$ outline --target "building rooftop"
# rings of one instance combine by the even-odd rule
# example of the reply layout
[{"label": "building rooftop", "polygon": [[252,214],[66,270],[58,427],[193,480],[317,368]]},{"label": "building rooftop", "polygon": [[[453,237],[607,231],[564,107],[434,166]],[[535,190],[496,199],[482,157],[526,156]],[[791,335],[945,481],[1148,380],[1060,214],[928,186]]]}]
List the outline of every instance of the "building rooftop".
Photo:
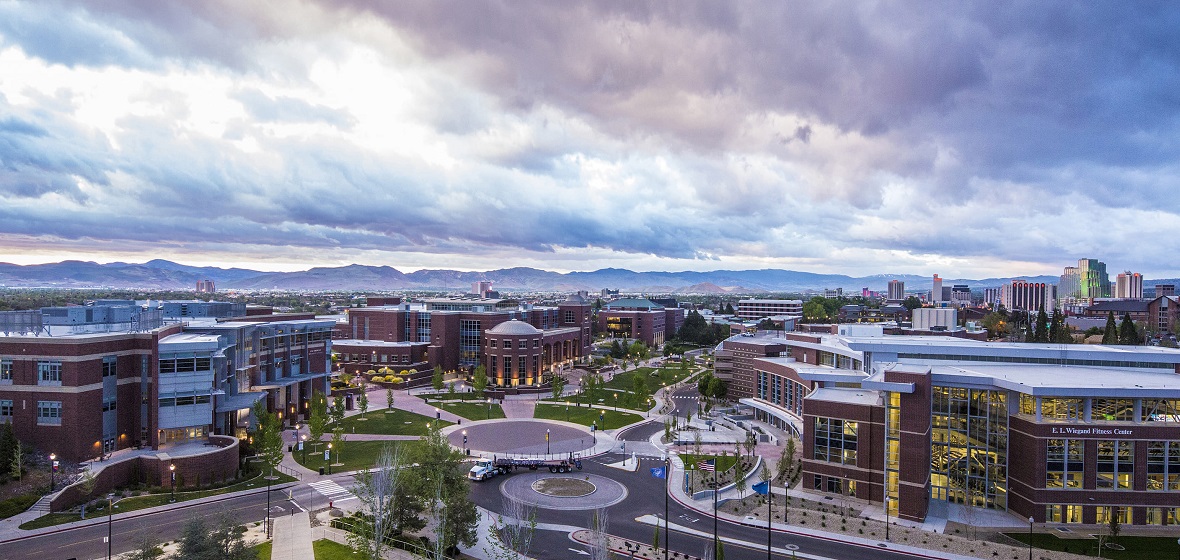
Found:
[{"label": "building rooftop", "polygon": [[654,310],[661,309],[665,307],[647,299],[637,298],[622,298],[624,299],[615,300],[603,305],[604,309],[611,310],[638,309]]},{"label": "building rooftop", "polygon": [[[919,372],[930,371],[932,383],[938,384],[989,386],[1039,396],[1093,396],[1114,398],[1129,397],[1180,398],[1180,374],[1139,370],[1125,370],[1113,368],[1046,365],[975,365],[953,366],[947,365],[925,366],[909,364],[891,364],[884,371]],[[880,379],[876,374],[872,379]]]},{"label": "building rooftop", "polygon": [[376,340],[350,339],[332,340],[333,347],[355,345],[373,347],[399,347],[422,346],[427,346],[431,343],[425,342],[414,342],[406,341],[392,342]]},{"label": "building rooftop", "polygon": [[836,388],[817,388],[805,397],[805,400],[810,400],[867,406],[872,406],[881,404],[881,397],[878,391],[866,389]]},{"label": "building rooftop", "polygon": [[487,334],[508,335],[531,335],[542,334],[541,330],[526,322],[514,319],[509,321],[504,322],[486,331]]}]

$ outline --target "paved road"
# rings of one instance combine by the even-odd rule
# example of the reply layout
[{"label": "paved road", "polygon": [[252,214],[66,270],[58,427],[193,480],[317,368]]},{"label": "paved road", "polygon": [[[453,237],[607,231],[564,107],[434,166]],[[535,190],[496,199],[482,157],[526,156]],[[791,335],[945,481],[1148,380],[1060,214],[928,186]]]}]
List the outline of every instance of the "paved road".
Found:
[{"label": "paved road", "polygon": [[[228,512],[241,524],[261,521],[265,515],[267,497],[265,493],[255,493],[203,504],[187,505],[182,502],[173,509],[112,521],[113,553],[117,554],[135,549],[143,534],[147,532],[158,541],[169,541],[177,539],[184,524],[197,517],[203,517],[209,522],[223,512]],[[70,558],[86,559],[105,558],[107,550],[105,539],[107,535],[107,523],[103,523],[0,543],[0,559],[23,559],[64,560]],[[329,497],[304,484],[291,487],[294,500],[305,508],[312,509],[326,507]],[[271,504],[276,516],[296,509],[287,496],[287,489],[272,490]],[[345,488],[353,483],[350,476],[339,476],[334,479]]]},{"label": "paved road", "polygon": [[[662,481],[651,477],[648,468],[658,462],[644,462],[636,473],[603,466],[607,463],[623,460],[623,455],[615,454],[584,462],[584,472],[605,476],[623,484],[628,490],[627,498],[608,509],[610,533],[646,544],[652,542],[654,527],[634,521],[642,515],[656,515],[663,518],[664,496]],[[845,544],[812,537],[775,533],[772,547],[781,548],[789,544],[798,545],[798,552],[836,559],[852,558],[870,560],[913,560],[911,556],[890,551]],[[709,533],[709,537],[698,537],[673,530],[670,537],[672,550],[699,557],[712,545],[713,519],[670,501],[668,509],[672,523]],[[718,526],[719,535],[756,543],[755,548],[747,549],[734,544],[725,544],[726,558],[730,560],[754,560],[766,558],[766,530],[721,521]],[[538,530],[530,556],[540,560],[573,558],[581,555],[569,549],[586,550],[584,546],[569,540],[567,532]],[[500,486],[506,479],[502,477],[472,485],[472,499],[482,507],[495,511],[502,509]],[[591,511],[565,511],[542,509],[538,511],[538,520],[544,523],[588,527]],[[791,558],[786,555],[775,555],[774,558]]]}]

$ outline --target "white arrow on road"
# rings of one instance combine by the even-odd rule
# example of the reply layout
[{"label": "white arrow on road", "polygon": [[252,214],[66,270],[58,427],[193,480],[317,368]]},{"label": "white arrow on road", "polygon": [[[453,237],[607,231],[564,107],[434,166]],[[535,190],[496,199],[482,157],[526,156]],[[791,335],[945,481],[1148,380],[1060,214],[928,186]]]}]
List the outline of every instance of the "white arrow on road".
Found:
[{"label": "white arrow on road", "polygon": [[570,550],[578,554],[583,555],[590,555],[590,553],[580,549],[575,549],[571,547],[572,548],[567,548]]}]

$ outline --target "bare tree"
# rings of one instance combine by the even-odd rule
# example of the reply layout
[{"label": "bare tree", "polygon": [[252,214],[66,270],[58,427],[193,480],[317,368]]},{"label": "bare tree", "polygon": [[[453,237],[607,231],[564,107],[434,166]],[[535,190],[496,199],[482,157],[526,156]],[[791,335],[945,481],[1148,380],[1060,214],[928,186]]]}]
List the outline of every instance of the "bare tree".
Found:
[{"label": "bare tree", "polygon": [[504,497],[502,503],[502,512],[495,517],[492,523],[492,532],[488,537],[488,543],[491,549],[485,548],[484,551],[494,558],[504,560],[517,560],[523,558],[527,558],[536,529],[537,521],[536,508],[516,499]]},{"label": "bare tree", "polygon": [[350,545],[367,560],[380,560],[388,546],[387,541],[394,535],[396,528],[395,499],[399,482],[399,476],[402,465],[398,446],[386,445],[379,454],[374,468],[363,471],[357,476],[357,483],[353,487],[353,491],[361,502],[363,525],[348,535]]},{"label": "bare tree", "polygon": [[437,559],[441,559],[445,558],[446,543],[444,536],[446,533],[446,505],[443,494],[443,479],[438,477],[435,491],[435,499],[432,506],[431,511],[435,527],[435,533],[437,536],[434,545],[433,558]]},{"label": "bare tree", "polygon": [[591,555],[589,560],[609,560],[612,556],[609,545],[608,520],[607,510],[603,508],[593,510],[590,522]]}]

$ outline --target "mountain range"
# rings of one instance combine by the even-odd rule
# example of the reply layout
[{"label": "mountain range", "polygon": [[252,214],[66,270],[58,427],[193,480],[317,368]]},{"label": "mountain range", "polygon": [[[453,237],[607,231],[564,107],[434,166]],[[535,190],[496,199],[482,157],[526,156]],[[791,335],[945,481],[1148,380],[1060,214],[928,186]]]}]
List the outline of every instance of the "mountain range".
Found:
[{"label": "mountain range", "polygon": [[[153,260],[141,264],[120,262],[103,264],[84,261],[71,261],[34,265],[0,264],[0,287],[112,288],[158,290],[192,290],[198,280],[213,280],[218,290],[346,291],[368,292],[408,290],[466,291],[474,281],[492,281],[494,289],[513,292],[531,291],[570,292],[581,290],[596,292],[606,288],[629,292],[746,294],[782,292],[807,292],[840,288],[858,295],[862,287],[884,291],[889,280],[903,280],[908,290],[928,290],[933,282],[930,276],[880,274],[861,277],[772,269],[733,271],[638,272],[613,268],[584,272],[560,273],[524,267],[475,272],[448,270],[421,270],[405,273],[388,266],[349,265],[338,267],[319,267],[293,272],[266,272],[237,268],[195,267],[164,260]],[[966,284],[976,289],[999,286],[1013,278],[987,278],[983,279],[944,279],[944,286]],[[1056,276],[1022,276],[1029,281],[1057,283]],[[1145,287],[1157,283],[1179,283],[1177,279],[1145,280]]]}]

